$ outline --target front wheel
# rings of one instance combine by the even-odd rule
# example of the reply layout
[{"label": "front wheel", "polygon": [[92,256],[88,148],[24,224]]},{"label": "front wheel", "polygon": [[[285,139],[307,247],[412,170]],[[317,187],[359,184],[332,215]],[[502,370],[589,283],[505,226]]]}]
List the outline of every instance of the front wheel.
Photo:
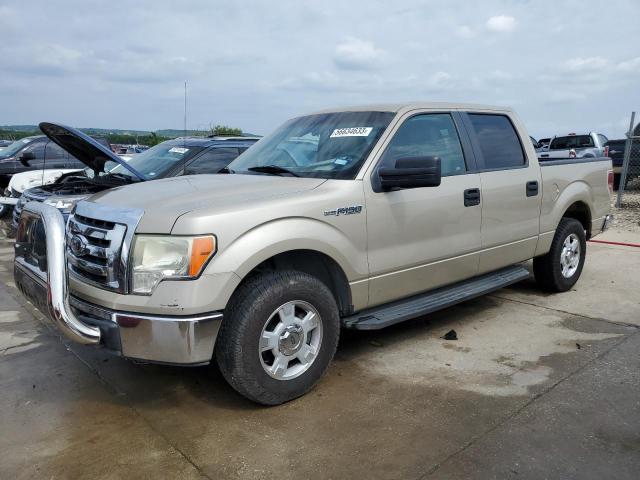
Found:
[{"label": "front wheel", "polygon": [[301,396],[314,386],[327,368],[336,350],[340,331],[340,323],[336,301],[326,285],[311,275],[296,271],[277,271],[258,275],[241,286],[234,295],[225,311],[225,317],[216,343],[215,356],[222,374],[234,389],[251,400],[266,405],[277,405]]},{"label": "front wheel", "polygon": [[580,222],[571,218],[563,218],[556,231],[550,250],[546,255],[534,258],[533,264],[535,279],[539,286],[548,291],[562,292],[570,289],[578,280],[582,271],[586,255],[586,237],[584,229]]}]

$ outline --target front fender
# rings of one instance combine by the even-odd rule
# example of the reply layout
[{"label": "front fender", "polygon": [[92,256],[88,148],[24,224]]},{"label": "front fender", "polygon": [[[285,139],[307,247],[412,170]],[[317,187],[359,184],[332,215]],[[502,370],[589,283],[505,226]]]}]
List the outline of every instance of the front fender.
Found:
[{"label": "front fender", "polygon": [[366,254],[366,243],[364,230],[358,235],[349,236],[335,226],[315,219],[303,217],[289,217],[271,221],[258,225],[237,238],[229,245],[223,247],[206,269],[207,274],[232,272],[243,278],[260,263],[278,254],[295,250],[313,250],[329,256],[341,267],[349,282],[365,279],[368,274],[368,264]]}]

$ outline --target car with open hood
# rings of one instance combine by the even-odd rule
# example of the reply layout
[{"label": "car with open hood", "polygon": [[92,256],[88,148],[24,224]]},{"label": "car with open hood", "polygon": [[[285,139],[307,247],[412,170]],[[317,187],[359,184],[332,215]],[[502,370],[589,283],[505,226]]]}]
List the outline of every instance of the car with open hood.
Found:
[{"label": "car with open hood", "polygon": [[[43,179],[51,177],[46,171],[68,172],[84,168],[84,164],[74,156],[62,148],[45,135],[38,135],[24,138],[14,142],[6,148],[0,151],[0,190],[4,190],[5,200],[0,203],[0,217],[9,214],[24,189],[18,190],[9,188],[11,181],[15,175],[24,174],[28,172],[38,172]],[[38,184],[38,174],[31,175],[27,174],[13,184],[27,185],[31,180],[34,186]],[[110,148],[108,141],[103,137],[91,137],[105,147]],[[27,177],[29,181],[24,181]]]},{"label": "car with open hood", "polygon": [[[45,135],[38,135],[23,138],[14,142],[0,151],[0,187],[5,188],[13,174],[27,171],[47,169],[71,169],[84,167],[81,161]],[[111,148],[106,139],[102,138],[94,138],[93,140],[105,146],[105,148]]]},{"label": "car with open hood", "polygon": [[146,181],[183,175],[210,173],[217,173],[257,141],[258,137],[185,137],[166,141],[133,156],[128,160],[123,159],[99,142],[74,128],[52,123],[41,123],[39,127],[50,140],[82,162],[84,170],[63,174],[52,184],[39,186],[24,191],[14,209],[12,226],[16,228],[24,204],[31,201],[45,202],[61,210],[64,215],[68,215],[75,203],[94,194],[108,189]]}]

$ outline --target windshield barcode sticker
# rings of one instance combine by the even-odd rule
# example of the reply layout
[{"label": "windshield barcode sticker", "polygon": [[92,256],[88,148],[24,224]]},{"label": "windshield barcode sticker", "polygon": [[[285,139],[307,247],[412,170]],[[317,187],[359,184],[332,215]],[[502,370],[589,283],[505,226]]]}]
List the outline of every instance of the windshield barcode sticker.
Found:
[{"label": "windshield barcode sticker", "polygon": [[350,127],[348,128],[339,128],[334,130],[330,137],[331,138],[348,137],[361,136],[365,137],[369,135],[372,131],[372,127]]},{"label": "windshield barcode sticker", "polygon": [[190,149],[186,148],[178,147],[174,147],[170,149],[169,152],[174,153],[184,154],[185,153]]}]

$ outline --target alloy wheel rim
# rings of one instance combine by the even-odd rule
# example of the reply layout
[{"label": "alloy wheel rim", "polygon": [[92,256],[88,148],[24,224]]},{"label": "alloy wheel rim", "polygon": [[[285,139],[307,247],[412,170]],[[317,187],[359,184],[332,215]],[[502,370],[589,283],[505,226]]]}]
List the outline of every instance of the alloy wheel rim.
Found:
[{"label": "alloy wheel rim", "polygon": [[580,242],[576,234],[572,233],[564,240],[560,257],[561,271],[564,278],[571,278],[576,272],[580,263],[581,249]]},{"label": "alloy wheel rim", "polygon": [[323,330],[321,318],[317,310],[310,303],[300,300],[294,300],[286,303],[277,308],[269,317],[262,329],[259,345],[259,356],[262,367],[268,375],[277,380],[290,380],[299,376],[306,372],[317,358],[321,346]]}]

